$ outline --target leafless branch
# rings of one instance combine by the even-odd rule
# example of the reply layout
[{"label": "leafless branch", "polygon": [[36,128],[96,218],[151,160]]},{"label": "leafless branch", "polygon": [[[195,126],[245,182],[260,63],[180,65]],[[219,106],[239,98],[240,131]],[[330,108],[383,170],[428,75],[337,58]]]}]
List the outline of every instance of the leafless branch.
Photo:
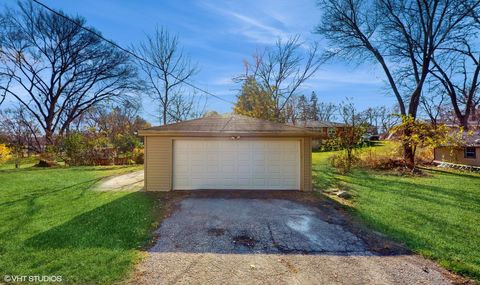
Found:
[{"label": "leafless branch", "polygon": [[29,1],[19,2],[17,9],[7,9],[3,16],[7,23],[0,33],[0,41],[2,45],[0,52],[0,78],[9,83],[0,85],[0,91],[16,100],[37,122],[47,139],[47,143],[53,143],[53,135],[63,134],[75,119],[94,106],[125,97],[138,89],[135,69],[127,54],[112,48],[95,35],[81,28],[85,24],[85,20],[79,17],[73,18],[73,22],[61,16],[43,10],[35,9]]},{"label": "leafless branch", "polygon": [[147,35],[145,41],[141,43],[136,50],[140,56],[153,64],[148,64],[142,60],[138,62],[145,78],[147,85],[146,90],[153,100],[157,101],[159,105],[160,116],[162,124],[184,120],[195,116],[196,111],[193,94],[189,94],[184,93],[185,82],[195,75],[198,70],[196,66],[192,64],[189,57],[185,55],[179,44],[178,36],[170,34],[165,28],[157,28],[152,36]]}]

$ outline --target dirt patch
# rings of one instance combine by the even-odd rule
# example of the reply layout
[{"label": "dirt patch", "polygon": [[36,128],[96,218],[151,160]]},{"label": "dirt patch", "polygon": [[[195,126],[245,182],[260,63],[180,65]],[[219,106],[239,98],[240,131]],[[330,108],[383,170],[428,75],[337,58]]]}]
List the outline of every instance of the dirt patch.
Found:
[{"label": "dirt patch", "polygon": [[35,167],[44,168],[58,167],[60,166],[57,162],[53,161],[41,160],[40,159],[38,163],[34,165]]}]

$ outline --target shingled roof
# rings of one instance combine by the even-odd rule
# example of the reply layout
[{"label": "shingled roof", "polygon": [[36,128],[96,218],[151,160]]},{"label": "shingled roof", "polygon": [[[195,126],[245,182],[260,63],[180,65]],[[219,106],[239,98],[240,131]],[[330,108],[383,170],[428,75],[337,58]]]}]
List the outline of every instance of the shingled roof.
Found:
[{"label": "shingled roof", "polygon": [[161,126],[157,126],[138,131],[139,135],[146,136],[150,135],[173,136],[201,136],[206,135],[210,136],[233,135],[238,135],[263,136],[267,135],[276,136],[312,136],[315,134],[306,129],[269,121],[249,117],[238,115],[215,115]]},{"label": "shingled roof", "polygon": [[470,147],[480,147],[480,130],[464,131],[459,136],[459,132],[458,130],[454,130],[449,133],[449,136],[453,138],[454,141],[459,140],[461,141],[461,145],[463,146]]},{"label": "shingled roof", "polygon": [[329,127],[347,127],[347,125],[342,123],[327,121],[320,121],[312,120],[302,121],[298,120],[294,123],[296,124],[290,124],[299,127],[311,129],[315,129]]}]

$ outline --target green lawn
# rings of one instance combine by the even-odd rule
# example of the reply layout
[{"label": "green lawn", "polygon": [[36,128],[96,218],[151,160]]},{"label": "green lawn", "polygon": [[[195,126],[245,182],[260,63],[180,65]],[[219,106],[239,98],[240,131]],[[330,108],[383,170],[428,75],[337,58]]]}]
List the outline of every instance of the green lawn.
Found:
[{"label": "green lawn", "polygon": [[[124,280],[140,257],[140,249],[149,242],[158,212],[151,197],[141,192],[92,192],[91,187],[103,177],[135,170],[139,167],[81,167],[46,169],[26,168],[8,171],[5,167],[0,170],[0,275],[61,275],[67,283],[112,283]],[[314,180],[317,188],[322,190],[334,187],[346,189],[354,195],[351,210],[374,229],[385,233],[404,244],[414,251],[436,260],[448,269],[480,280],[480,175],[430,170],[426,170],[427,176],[423,177],[398,176],[375,171],[357,169],[346,175],[337,174],[326,161],[333,153],[313,153]]]},{"label": "green lawn", "polygon": [[140,248],[146,245],[151,238],[151,232],[154,221],[154,200],[144,193],[138,192],[97,192],[89,189],[102,177],[136,170],[140,167],[81,167],[46,169],[29,168],[16,170],[0,170],[0,276],[9,275],[61,275],[64,281],[70,283],[111,283],[119,281],[127,277],[140,257]]},{"label": "green lawn", "polygon": [[333,187],[345,189],[354,195],[351,210],[371,227],[388,235],[392,238],[403,243],[412,250],[437,261],[446,268],[469,277],[480,280],[480,175],[474,174],[435,170],[425,170],[427,175],[422,177],[400,176],[372,170],[356,169],[345,175],[338,174],[328,163],[328,159],[333,153],[313,153],[314,182],[319,191]]}]

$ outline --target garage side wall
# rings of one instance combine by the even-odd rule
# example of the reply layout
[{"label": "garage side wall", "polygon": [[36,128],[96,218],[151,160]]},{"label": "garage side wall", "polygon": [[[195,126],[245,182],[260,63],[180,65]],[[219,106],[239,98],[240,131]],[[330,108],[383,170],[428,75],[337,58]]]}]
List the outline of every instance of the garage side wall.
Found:
[{"label": "garage side wall", "polygon": [[311,191],[313,190],[312,183],[312,139],[307,137],[303,141],[303,191]]},{"label": "garage side wall", "polygon": [[147,191],[169,191],[173,188],[171,184],[172,178],[172,148],[173,142],[171,138],[148,136],[150,137],[145,137],[145,187]]},{"label": "garage side wall", "polygon": [[480,147],[476,147],[477,156],[475,159],[471,158],[464,158],[464,148],[459,148],[437,147],[434,151],[434,159],[438,161],[442,161],[454,163],[458,164],[462,164],[474,166],[480,166]]}]

